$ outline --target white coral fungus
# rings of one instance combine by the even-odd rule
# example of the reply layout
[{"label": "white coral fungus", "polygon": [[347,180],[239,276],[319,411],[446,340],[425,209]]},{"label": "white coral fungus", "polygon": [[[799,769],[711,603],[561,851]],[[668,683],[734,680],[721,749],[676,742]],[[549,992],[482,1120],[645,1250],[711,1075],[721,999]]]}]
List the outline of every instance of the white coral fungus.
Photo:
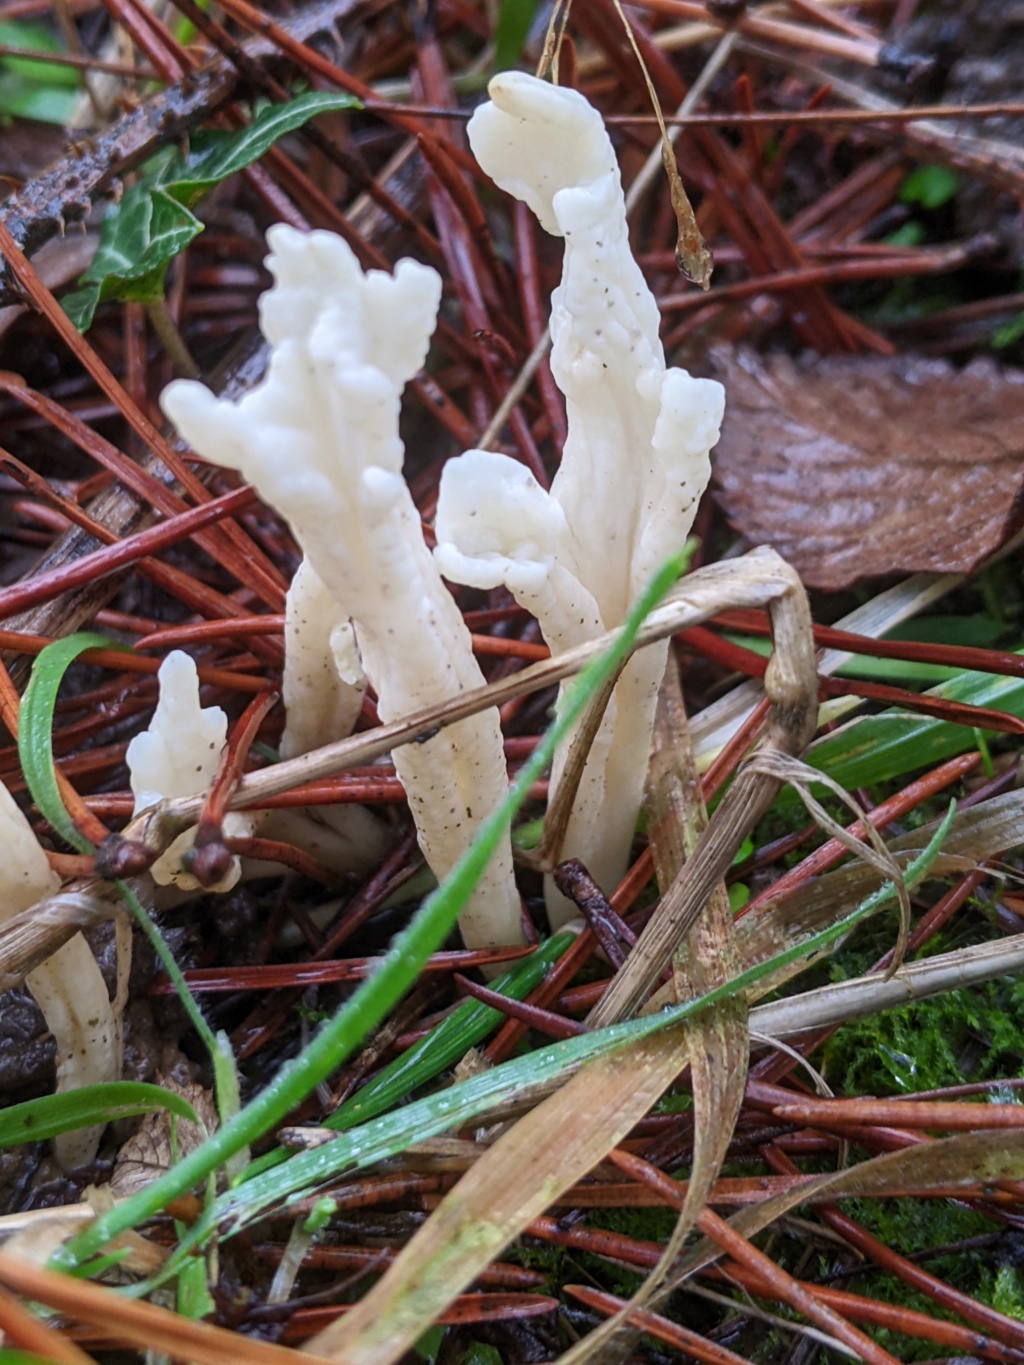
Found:
[{"label": "white coral fungus", "polygon": [[[435,271],[406,259],[393,272],[362,271],[346,242],[327,232],[302,233],[280,225],[268,232],[268,265],[276,284],[260,301],[261,328],[272,348],[267,378],[237,403],[219,400],[200,384],[178,380],[162,396],[163,409],[194,448],[206,458],[240,470],[288,520],[310,565],[337,605],[326,633],[341,620],[352,620],[361,665],[378,694],[378,710],[385,722],[483,683],[464,622],[425,545],[417,512],[401,472],[404,449],[397,430],[401,391],[424,361],[440,298],[440,280]],[[496,808],[508,789],[498,714],[493,710],[446,728],[425,743],[403,746],[394,756],[427,861],[440,878],[449,871],[470,842],[479,822]],[[459,923],[468,945],[521,942],[519,904],[513,881],[510,846],[507,841],[493,859]]]},{"label": "white coral fungus", "polygon": [[[227,716],[221,707],[201,707],[199,679],[195,663],[184,651],[172,651],[163,661],[158,672],[159,692],[157,708],[148,728],[130,741],[126,757],[135,804],[135,816],[164,799],[188,797],[206,792],[215,777],[227,734]],[[179,890],[193,891],[204,889],[182,862],[193,846],[196,830],[191,828],[180,835],[149,869],[158,885],[175,885]],[[225,818],[225,832],[244,836],[250,831],[252,817],[232,814]],[[211,890],[222,892],[232,889],[240,877],[240,861],[235,857],[227,874]]]},{"label": "white coral fungus", "polygon": [[[567,404],[568,440],[549,494],[516,461],[496,453],[469,451],[445,467],[436,521],[438,564],[450,580],[489,589],[503,582],[521,604],[536,615],[547,642],[555,653],[617,626],[656,567],[685,541],[710,473],[709,451],[717,439],[725,398],[720,385],[665,365],[657,306],[629,249],[625,204],[615,154],[599,113],[577,91],[555,87],[522,72],[497,75],[489,85],[490,98],[469,121],[469,140],[480,165],[500,187],[527,203],[545,229],[565,240],[562,281],[551,298],[552,371]],[[587,764],[561,853],[581,859],[599,884],[610,892],[625,868],[646,772],[657,690],[665,666],[668,644],[652,645],[632,658],[621,676]],[[549,887],[549,913],[557,925],[574,909]],[[556,756],[552,779],[557,785],[568,748]]]}]

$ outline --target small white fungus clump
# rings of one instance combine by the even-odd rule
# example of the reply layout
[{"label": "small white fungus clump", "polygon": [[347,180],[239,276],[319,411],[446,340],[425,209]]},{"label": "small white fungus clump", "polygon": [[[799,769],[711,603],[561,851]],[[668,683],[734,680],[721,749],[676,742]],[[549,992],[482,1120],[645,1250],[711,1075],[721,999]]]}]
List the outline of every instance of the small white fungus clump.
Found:
[{"label": "small white fungus clump", "polygon": [[[206,792],[215,777],[227,735],[227,714],[218,706],[202,708],[196,664],[186,652],[178,650],[167,655],[158,672],[159,693],[157,706],[148,728],[130,741],[126,755],[134,801],[134,816],[165,799],[190,797]],[[149,869],[158,885],[175,885],[179,890],[192,891],[204,889],[182,862],[194,844],[196,831],[194,827],[179,835]],[[227,815],[224,828],[228,834],[248,834],[252,817]],[[235,858],[227,875],[211,890],[228,891],[237,883],[240,875],[239,859]]]}]

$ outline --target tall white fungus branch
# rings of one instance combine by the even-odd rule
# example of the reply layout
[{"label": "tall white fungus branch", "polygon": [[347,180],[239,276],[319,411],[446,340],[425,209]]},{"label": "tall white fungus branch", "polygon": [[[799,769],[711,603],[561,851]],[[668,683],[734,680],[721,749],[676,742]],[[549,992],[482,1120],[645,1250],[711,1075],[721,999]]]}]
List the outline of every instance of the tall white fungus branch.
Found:
[{"label": "tall white fungus branch", "polygon": [[[446,578],[487,589],[503,583],[537,618],[548,643],[555,652],[618,626],[629,604],[661,561],[684,542],[710,474],[709,452],[717,439],[725,401],[721,385],[666,366],[658,334],[660,313],[629,248],[625,204],[615,153],[599,113],[578,92],[552,86],[524,73],[503,73],[489,83],[490,98],[469,122],[469,141],[480,164],[498,185],[527,204],[547,231],[565,239],[562,281],[551,298],[552,371],[567,403],[568,435],[560,468],[546,494],[521,465],[503,455],[471,450],[445,466],[436,521],[438,562]],[[666,642],[635,655],[621,676],[590,754],[561,852],[581,859],[600,885],[609,891],[625,869],[647,765],[657,691],[668,653]],[[549,912],[557,924],[573,909],[549,887]],[[568,748],[556,756],[552,778],[557,786]]]},{"label": "tall white fungus branch", "polygon": [[[440,298],[440,280],[435,271],[409,260],[400,261],[393,275],[363,271],[343,240],[324,231],[304,234],[280,225],[267,233],[275,285],[260,301],[261,328],[272,349],[267,378],[237,403],[217,399],[201,385],[178,380],[162,396],[163,409],[194,448],[208,459],[241,470],[265,498],[287,518],[312,570],[334,600],[322,630],[325,641],[340,621],[351,620],[362,668],[377,692],[379,714],[386,721],[483,684],[465,624],[423,540],[419,517],[402,475],[403,446],[397,431],[402,388],[423,364]],[[493,710],[447,728],[433,738],[395,751],[395,767],[406,791],[424,854],[435,873],[443,878],[467,846],[480,821],[496,808],[508,788],[498,716]],[[508,842],[494,858],[459,924],[469,945],[521,942],[518,903]]]},{"label": "tall white fungus branch", "polygon": [[[57,1093],[64,1093],[88,1085],[114,1081],[120,1078],[122,1045],[120,1021],[91,948],[79,932],[25,977],[27,986],[37,1003],[56,1044]],[[53,871],[28,822],[4,785],[0,784],[0,919],[8,919],[58,892],[61,880]],[[57,1158],[66,1169],[89,1163],[96,1154],[102,1126],[61,1134],[54,1142]]]}]

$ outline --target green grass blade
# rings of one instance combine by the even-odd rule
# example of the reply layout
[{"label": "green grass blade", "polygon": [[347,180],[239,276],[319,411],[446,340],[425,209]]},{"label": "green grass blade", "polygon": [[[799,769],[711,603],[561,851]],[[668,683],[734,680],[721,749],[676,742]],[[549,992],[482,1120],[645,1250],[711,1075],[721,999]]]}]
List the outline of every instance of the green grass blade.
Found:
[{"label": "green grass blade", "polygon": [[[366,1121],[389,1108],[435,1078],[477,1044],[506,1017],[497,1009],[474,999],[466,999],[419,1042],[381,1069],[326,1120],[323,1126],[340,1131]],[[491,989],[512,999],[523,999],[540,983],[549,968],[574,940],[575,934],[562,933],[549,939],[533,953],[489,984]],[[247,1180],[287,1159],[289,1154],[283,1147],[252,1162],[241,1178]]]},{"label": "green grass blade", "polygon": [[[809,747],[804,761],[828,774],[849,790],[902,778],[911,771],[935,765],[977,746],[974,729],[893,708],[876,715],[852,720]],[[968,671],[930,690],[923,695],[999,710],[1024,720],[1024,679]]]},{"label": "green grass blade", "polygon": [[0,1365],[54,1365],[54,1357],[38,1355],[32,1352],[12,1347],[0,1346]]},{"label": "green grass blade", "polygon": [[191,1105],[179,1095],[155,1085],[138,1082],[113,1082],[93,1085],[63,1094],[48,1095],[0,1110],[0,1149],[24,1143],[44,1140],[72,1130],[89,1127],[164,1109],[181,1118],[198,1124],[198,1119]]},{"label": "green grass blade", "polygon": [[214,1090],[219,1118],[223,1124],[238,1112],[238,1089],[235,1063],[226,1043],[219,1040],[207,1022],[159,928],[126,882],[116,881],[117,890],[147,938],[168,977],[189,1020],[209,1054],[214,1074]]},{"label": "green grass blade", "polygon": [[[61,798],[55,775],[52,742],[53,717],[58,690],[69,665],[89,648],[123,648],[120,644],[94,632],[81,632],[46,645],[37,658],[19,710],[18,745],[19,755],[30,794],[49,823],[67,842],[83,853],[94,853],[94,846],[76,830]],[[210,1055],[214,1071],[218,1109],[222,1122],[237,1111],[237,1088],[233,1059],[223,1050],[206,1022],[160,932],[129,886],[118,880],[116,887],[151,943],[162,966],[173,983],[183,1007]]]},{"label": "green grass blade", "polygon": [[80,632],[47,645],[37,657],[19,709],[18,748],[21,766],[32,799],[51,826],[66,842],[82,853],[94,853],[94,847],[75,827],[61,798],[55,775],[52,740],[53,715],[59,687],[70,664],[86,650],[94,648],[123,648],[117,643],[95,632]]},{"label": "green grass blade", "polygon": [[[424,1039],[381,1070],[326,1120],[325,1126],[340,1131],[364,1122],[389,1108],[444,1071],[506,1018],[498,1009],[475,1000],[466,999]],[[550,966],[576,938],[574,934],[562,933],[551,938],[527,959],[490,984],[490,988],[513,999],[522,999],[540,983]]]},{"label": "green grass blade", "polygon": [[425,902],[382,959],[379,968],[361,983],[342,1009],[251,1103],[201,1146],[142,1191],[100,1217],[53,1258],[58,1265],[70,1269],[94,1255],[111,1238],[158,1212],[168,1201],[193,1188],[280,1121],[351,1054],[416,980],[425,962],[446,937],[532,785],[603,682],[624,662],[643,621],[685,569],[689,551],[670,557],[640,596],[611,646],[586,666],[566,693],[557,718],[520,773],[503,804],[482,824],[477,837],[443,884]]}]

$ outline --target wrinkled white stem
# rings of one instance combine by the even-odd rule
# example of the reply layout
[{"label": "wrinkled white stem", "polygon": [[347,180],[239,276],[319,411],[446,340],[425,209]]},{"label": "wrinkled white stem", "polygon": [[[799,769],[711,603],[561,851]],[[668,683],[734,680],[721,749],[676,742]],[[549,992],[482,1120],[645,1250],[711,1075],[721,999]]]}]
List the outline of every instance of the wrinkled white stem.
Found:
[{"label": "wrinkled white stem", "polygon": [[[121,1028],[94,955],[82,935],[78,933],[26,977],[26,985],[36,1001],[55,1040],[57,1052],[57,1093],[65,1093],[83,1086],[118,1080],[121,1069]],[[54,894],[61,887],[27,821],[4,785],[0,783],[0,909],[0,919],[7,919]],[[54,1142],[56,1157],[67,1170],[88,1163],[94,1159],[103,1127],[95,1127],[62,1134]]]},{"label": "wrinkled white stem", "polygon": [[280,746],[281,757],[290,758],[349,736],[359,716],[365,691],[365,682],[356,650],[351,625],[332,593],[317,576],[309,561],[304,558],[290,585],[286,600],[285,657],[282,690],[287,719]]}]

